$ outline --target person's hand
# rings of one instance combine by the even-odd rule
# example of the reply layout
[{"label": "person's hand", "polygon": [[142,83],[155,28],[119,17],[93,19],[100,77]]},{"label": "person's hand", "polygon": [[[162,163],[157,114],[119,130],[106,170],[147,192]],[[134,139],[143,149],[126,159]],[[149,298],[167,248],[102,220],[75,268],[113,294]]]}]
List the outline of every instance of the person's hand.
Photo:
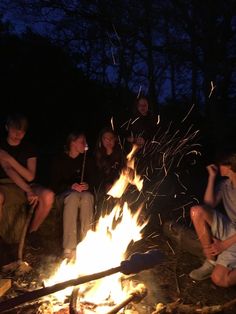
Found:
[{"label": "person's hand", "polygon": [[85,182],[81,182],[80,184],[78,183],[74,183],[71,187],[72,189],[76,191],[81,192],[88,190],[89,187],[87,183]]},{"label": "person's hand", "polygon": [[227,249],[226,243],[225,242],[215,238],[213,238],[213,243],[212,243],[208,246],[204,248],[204,252],[205,252],[207,256],[214,256],[218,255],[223,252],[223,251]]},{"label": "person's hand", "polygon": [[34,208],[37,206],[38,202],[38,197],[34,192],[30,191],[26,193],[27,197],[27,199],[30,205]]},{"label": "person's hand", "polygon": [[211,164],[206,167],[206,168],[208,172],[209,176],[213,177],[217,177],[216,176],[218,172],[218,168],[215,164]]}]

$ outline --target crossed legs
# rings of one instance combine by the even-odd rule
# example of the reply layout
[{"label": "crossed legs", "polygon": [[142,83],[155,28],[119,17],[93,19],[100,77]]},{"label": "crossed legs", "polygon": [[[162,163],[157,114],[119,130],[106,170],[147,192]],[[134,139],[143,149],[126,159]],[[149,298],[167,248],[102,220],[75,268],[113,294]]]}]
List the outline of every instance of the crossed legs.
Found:
[{"label": "crossed legs", "polygon": [[[200,241],[205,255],[208,260],[213,260],[213,257],[207,253],[206,248],[213,242],[213,237],[211,231],[211,227],[213,220],[213,210],[206,206],[195,206],[191,208],[191,218]],[[236,284],[236,269],[231,269],[220,264],[216,264],[211,275],[212,281],[218,286],[224,287],[228,287]]]}]

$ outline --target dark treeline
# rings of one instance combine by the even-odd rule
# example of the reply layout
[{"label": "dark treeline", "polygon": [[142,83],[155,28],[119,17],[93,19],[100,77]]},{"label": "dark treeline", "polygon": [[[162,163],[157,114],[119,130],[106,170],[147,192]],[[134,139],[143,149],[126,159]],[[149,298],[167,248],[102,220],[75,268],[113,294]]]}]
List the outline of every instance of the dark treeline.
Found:
[{"label": "dark treeline", "polygon": [[93,141],[99,131],[104,125],[108,124],[112,116],[117,116],[126,111],[125,106],[131,103],[131,93],[127,92],[127,104],[122,104],[120,98],[121,90],[103,86],[98,82],[87,79],[79,70],[75,69],[68,56],[59,48],[52,45],[45,39],[36,35],[33,35],[20,39],[14,36],[3,36],[0,40],[0,64],[1,72],[0,76],[1,92],[1,127],[4,132],[4,120],[7,114],[16,111],[25,113],[28,117],[30,121],[30,132],[35,140],[39,142],[40,146],[50,145],[53,149],[64,140],[67,133],[74,129],[79,129],[83,130],[87,133],[89,138]]},{"label": "dark treeline", "polygon": [[140,91],[148,95],[154,112],[161,114],[161,120],[167,123],[181,118],[194,103],[194,111],[189,117],[202,131],[203,141],[209,151],[222,144],[235,141],[236,128],[234,122],[236,113],[235,104],[235,56],[236,8],[235,1],[187,1],[183,0],[173,1],[131,1],[127,0],[111,1],[64,1],[56,0],[52,2],[33,0],[2,0],[0,4],[1,24],[0,76],[2,93],[1,115],[10,110],[23,109],[28,105],[27,113],[30,117],[32,130],[38,141],[56,144],[70,128],[82,126],[94,142],[94,134],[113,117],[122,121],[128,116],[133,99]]},{"label": "dark treeline", "polygon": [[[111,84],[116,87],[122,87],[123,92],[128,89],[137,93],[141,89],[150,97],[154,111],[158,112],[163,104],[171,102],[175,103],[185,101],[193,103],[214,123],[227,118],[235,112],[235,85],[236,81],[235,64],[236,6],[234,0],[200,1],[196,0],[188,1],[184,0],[150,1],[130,0],[108,1],[66,1],[56,0],[52,2],[36,0],[2,0],[0,6],[4,32],[11,33],[26,34],[30,32],[37,33],[69,52],[74,63],[84,74],[87,78],[99,81],[103,85]],[[212,84],[217,87],[209,99]],[[122,100],[127,100],[125,91]]]}]

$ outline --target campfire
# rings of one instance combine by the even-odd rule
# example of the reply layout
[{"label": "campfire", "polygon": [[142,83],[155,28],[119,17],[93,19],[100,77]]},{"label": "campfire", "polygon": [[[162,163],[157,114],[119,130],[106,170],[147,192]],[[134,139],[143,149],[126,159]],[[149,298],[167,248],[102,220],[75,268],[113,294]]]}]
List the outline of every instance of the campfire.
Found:
[{"label": "campfire", "polygon": [[[72,263],[68,263],[65,259],[52,277],[45,281],[45,286],[51,286],[64,281],[99,272],[115,267],[122,261],[127,258],[126,253],[128,247],[130,243],[138,241],[142,238],[141,232],[148,222],[140,220],[141,206],[133,215],[126,202],[123,205],[117,204],[113,209],[109,215],[101,216],[96,224],[95,229],[88,232],[84,240],[78,244],[76,251],[76,260]],[[81,285],[76,294],[79,301],[79,306],[82,313],[94,313],[95,308],[97,313],[106,313],[114,306],[122,302],[135,287],[132,281],[125,280],[125,276],[119,273],[110,276],[102,278],[98,280]],[[129,183],[136,185],[137,189],[141,191],[142,185],[142,179],[135,173],[133,156],[136,151],[137,147],[135,147],[127,157],[128,162],[127,167],[122,173],[120,177],[108,193],[115,198],[121,198]],[[72,294],[73,287],[69,287],[56,293],[55,296],[60,303],[64,302],[65,298]],[[55,312],[58,307],[55,306]]]},{"label": "campfire", "polygon": [[75,261],[69,263],[65,259],[61,264],[53,276],[44,281],[44,287],[37,290],[31,291],[0,303],[0,312],[5,311],[21,304],[32,301],[44,296],[51,295],[50,301],[53,313],[79,313],[83,314],[102,313],[117,313],[128,304],[131,302],[138,302],[144,298],[147,292],[146,288],[143,284],[133,282],[129,276],[135,274],[145,269],[151,268],[161,261],[163,256],[158,250],[154,250],[144,253],[134,253],[131,257],[127,250],[130,244],[142,239],[142,231],[149,221],[142,218],[142,206],[136,209],[133,214],[126,201],[121,205],[118,200],[123,194],[129,184],[135,185],[138,191],[141,191],[143,183],[139,175],[135,173],[133,156],[137,149],[135,146],[127,157],[127,166],[123,171],[120,177],[115,183],[108,193],[111,196],[117,201],[111,213],[100,217],[95,227],[89,231],[83,241],[78,244],[76,250],[76,257]]},{"label": "campfire", "polygon": [[[131,244],[142,239],[142,232],[148,222],[142,218],[142,207],[137,206],[133,211],[129,207],[129,203],[118,202],[130,184],[135,186],[140,195],[145,197],[144,203],[148,209],[157,195],[162,197],[167,195],[157,193],[164,179],[167,175],[171,167],[177,159],[177,168],[182,161],[184,156],[199,153],[193,148],[198,144],[191,144],[198,131],[191,132],[191,126],[181,139],[176,131],[173,136],[168,130],[156,141],[152,141],[149,146],[144,147],[142,158],[151,157],[149,164],[144,163],[143,177],[149,178],[156,177],[146,191],[142,191],[142,181],[135,171],[133,155],[138,148],[134,147],[128,158],[127,168],[123,170],[120,177],[107,194],[117,201],[110,214],[99,218],[96,227],[88,232],[84,240],[77,246],[75,262],[69,264],[64,260],[55,273],[44,281],[44,287],[18,295],[0,302],[0,313],[11,310],[18,311],[15,307],[27,303],[23,308],[19,309],[19,313],[26,313],[24,309],[30,306],[34,307],[39,305],[29,303],[43,297],[50,295],[50,297],[41,299],[45,311],[33,311],[27,313],[84,314],[100,313],[109,314],[118,313],[122,309],[122,313],[137,314],[140,307],[129,303],[139,302],[146,296],[147,290],[143,284],[138,282],[131,276],[145,269],[149,269],[162,262],[163,256],[159,250],[152,250],[145,253],[130,253]],[[236,305],[236,298],[224,304],[202,307],[197,304],[184,304],[179,300],[167,304],[158,303],[153,314],[164,313],[216,313]],[[178,173],[176,174],[179,184],[186,190],[180,179]],[[177,287],[178,288],[178,277],[176,277]],[[134,195],[137,201],[139,196]],[[159,156],[157,161],[154,156]],[[154,310],[153,304],[150,309]],[[150,286],[146,283],[150,290]]]},{"label": "campfire", "polygon": [[[122,208],[119,205],[115,206],[110,214],[100,218],[95,230],[90,230],[83,241],[78,244],[76,251],[76,259],[74,263],[68,263],[64,260],[57,271],[52,277],[45,281],[45,286],[51,286],[60,282],[99,272],[115,267],[126,258],[125,254],[126,250],[130,243],[141,239],[141,232],[147,223],[147,221],[139,224],[138,220],[141,212],[141,208],[133,215],[126,202]],[[134,288],[131,284],[124,280],[123,276],[119,273],[107,277],[81,285],[77,295],[81,304],[86,304],[90,307],[96,308],[96,313],[106,313],[111,307],[119,303],[127,297],[127,293]],[[70,287],[56,293],[55,296],[61,304],[67,296],[71,295],[73,287]],[[89,311],[84,312],[89,314]]]}]

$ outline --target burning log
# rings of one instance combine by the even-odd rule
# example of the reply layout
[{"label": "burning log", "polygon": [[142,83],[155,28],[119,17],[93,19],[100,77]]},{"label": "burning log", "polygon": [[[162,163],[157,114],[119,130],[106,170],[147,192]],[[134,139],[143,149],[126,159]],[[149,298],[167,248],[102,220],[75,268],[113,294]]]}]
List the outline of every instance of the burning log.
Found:
[{"label": "burning log", "polygon": [[131,302],[138,303],[147,295],[147,291],[146,287],[142,284],[139,284],[130,294],[130,296],[128,297],[123,301],[119,304],[115,306],[112,310],[107,313],[108,314],[114,314],[118,312],[127,305]]},{"label": "burning log", "polygon": [[42,288],[37,290],[31,291],[19,296],[7,300],[0,303],[0,312],[6,311],[22,304],[26,302],[29,302],[39,298],[56,292],[65,289],[65,288],[79,285],[95,280],[120,272],[126,275],[134,274],[147,269],[151,268],[160,263],[163,262],[164,257],[162,253],[158,250],[152,250],[145,253],[135,253],[127,260],[122,261],[119,266],[97,273],[80,277],[56,284],[52,286]]},{"label": "burning log", "polygon": [[[118,312],[127,305],[131,303],[131,302],[138,303],[147,295],[147,291],[146,287],[142,284],[139,284],[129,295],[128,297],[119,304],[118,304],[110,310],[107,314],[114,314]],[[76,314],[81,313],[80,310],[76,309],[78,308],[78,291],[79,291],[78,287],[75,287],[71,295],[69,310],[70,308],[70,314]]]}]

